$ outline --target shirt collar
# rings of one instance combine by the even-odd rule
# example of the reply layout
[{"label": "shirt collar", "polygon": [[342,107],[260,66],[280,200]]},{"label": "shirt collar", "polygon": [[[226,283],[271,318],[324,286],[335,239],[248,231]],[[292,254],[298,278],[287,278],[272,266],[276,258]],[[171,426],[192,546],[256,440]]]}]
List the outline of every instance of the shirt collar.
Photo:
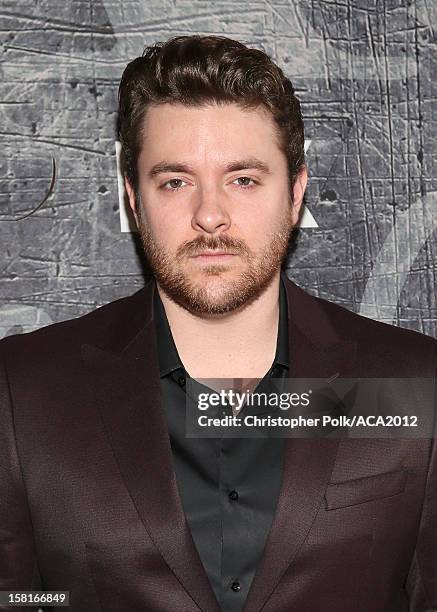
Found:
[{"label": "shirt collar", "polygon": [[[160,376],[162,378],[179,369],[183,369],[183,365],[180,359],[171,331],[162,301],[155,285],[153,309],[157,343],[157,347]],[[288,313],[287,295],[282,276],[280,281],[279,302],[279,320],[276,353],[272,368],[279,365],[289,369]]]}]

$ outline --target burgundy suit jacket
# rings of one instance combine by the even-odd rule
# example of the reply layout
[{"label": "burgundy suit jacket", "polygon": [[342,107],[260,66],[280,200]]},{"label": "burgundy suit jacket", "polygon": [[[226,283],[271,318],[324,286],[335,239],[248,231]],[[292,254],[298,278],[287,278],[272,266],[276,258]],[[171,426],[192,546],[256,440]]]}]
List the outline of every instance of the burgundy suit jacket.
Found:
[{"label": "burgundy suit jacket", "polygon": [[[135,295],[113,302],[77,319],[50,326],[29,334],[5,338],[0,344],[0,590],[42,589],[70,591],[70,611],[172,612],[220,611],[192,539],[178,493],[161,396],[152,307],[154,284],[152,280]],[[287,439],[282,486],[276,512],[263,555],[246,602],[244,612],[405,612],[437,611],[437,456],[434,440],[334,439]],[[289,312],[290,375],[300,377],[435,377],[437,341],[425,336],[370,320],[306,293],[286,278]]]}]

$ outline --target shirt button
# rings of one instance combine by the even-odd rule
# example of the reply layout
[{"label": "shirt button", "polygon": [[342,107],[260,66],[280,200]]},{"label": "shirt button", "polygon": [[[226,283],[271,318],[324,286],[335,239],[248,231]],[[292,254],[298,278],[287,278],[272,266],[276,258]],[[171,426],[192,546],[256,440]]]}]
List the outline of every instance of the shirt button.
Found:
[{"label": "shirt button", "polygon": [[231,490],[229,494],[229,499],[232,501],[237,501],[239,497],[238,492],[234,490]]},{"label": "shirt button", "polygon": [[178,383],[181,387],[185,386],[186,381],[185,377],[181,376],[178,379]]},{"label": "shirt button", "polygon": [[237,592],[239,592],[241,590],[241,586],[239,581],[234,581],[231,586],[232,591]]}]

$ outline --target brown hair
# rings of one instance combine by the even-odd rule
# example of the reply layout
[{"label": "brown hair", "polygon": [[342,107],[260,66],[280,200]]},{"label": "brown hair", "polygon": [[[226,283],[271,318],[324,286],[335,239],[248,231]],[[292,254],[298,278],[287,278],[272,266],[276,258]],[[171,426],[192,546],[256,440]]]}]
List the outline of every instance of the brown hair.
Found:
[{"label": "brown hair", "polygon": [[304,131],[300,105],[291,82],[277,65],[262,51],[250,48],[239,42],[225,37],[193,35],[174,37],[166,42],[145,48],[143,55],[130,62],[124,70],[119,89],[119,136],[122,147],[124,173],[136,192],[138,187],[137,160],[141,150],[141,127],[148,106],[166,103],[179,103],[189,106],[198,106],[208,103],[237,103],[243,108],[255,108],[262,105],[269,110],[277,127],[279,145],[287,160],[289,181],[291,186],[305,163],[304,150]]}]

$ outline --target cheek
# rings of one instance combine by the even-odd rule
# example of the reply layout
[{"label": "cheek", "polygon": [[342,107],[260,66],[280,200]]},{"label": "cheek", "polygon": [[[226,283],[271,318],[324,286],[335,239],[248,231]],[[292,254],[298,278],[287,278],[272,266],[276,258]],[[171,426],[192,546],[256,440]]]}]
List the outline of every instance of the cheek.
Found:
[{"label": "cheek", "polygon": [[241,210],[241,214],[234,214],[232,220],[233,229],[232,233],[240,237],[248,242],[253,242],[260,245],[270,242],[272,235],[285,228],[286,224],[291,222],[291,206],[285,198],[273,206],[268,206],[265,201],[256,203],[248,209]]},{"label": "cheek", "polygon": [[172,200],[170,196],[165,197],[156,192],[155,188],[144,185],[141,188],[141,193],[143,217],[156,236],[162,236],[170,238],[174,234],[186,233],[186,226],[190,227],[190,223],[191,219],[187,203],[176,197]]},{"label": "cheek", "polygon": [[246,220],[240,227],[234,224],[232,229],[229,231],[231,236],[242,240],[253,254],[259,254],[263,252],[268,248],[272,241],[272,238],[275,232],[267,220],[260,220],[256,217],[256,223],[252,223],[253,215],[251,220]]},{"label": "cheek", "polygon": [[168,251],[173,252],[186,240],[193,239],[190,223],[190,219],[185,219],[173,212],[153,210],[148,210],[144,216],[144,220],[148,225],[153,236],[160,245]]}]

